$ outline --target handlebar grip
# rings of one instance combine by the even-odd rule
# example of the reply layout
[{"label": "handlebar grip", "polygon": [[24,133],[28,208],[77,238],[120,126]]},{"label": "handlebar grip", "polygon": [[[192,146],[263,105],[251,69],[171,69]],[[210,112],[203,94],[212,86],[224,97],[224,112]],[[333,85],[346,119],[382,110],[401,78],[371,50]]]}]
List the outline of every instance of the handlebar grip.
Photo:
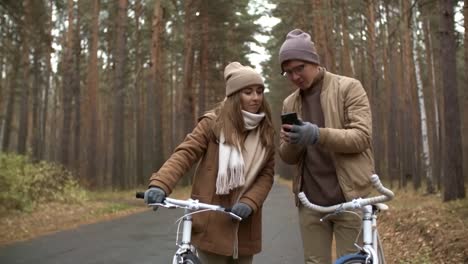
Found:
[{"label": "handlebar grip", "polygon": [[394,198],[394,193],[390,190],[382,185],[382,184],[378,176],[379,175],[373,174],[371,177],[371,181],[373,185],[378,191],[380,193],[386,196],[386,200],[380,201],[378,202],[382,202],[390,200]]},{"label": "handlebar grip", "polygon": [[136,193],[135,197],[139,199],[144,199],[144,192],[136,192]]}]

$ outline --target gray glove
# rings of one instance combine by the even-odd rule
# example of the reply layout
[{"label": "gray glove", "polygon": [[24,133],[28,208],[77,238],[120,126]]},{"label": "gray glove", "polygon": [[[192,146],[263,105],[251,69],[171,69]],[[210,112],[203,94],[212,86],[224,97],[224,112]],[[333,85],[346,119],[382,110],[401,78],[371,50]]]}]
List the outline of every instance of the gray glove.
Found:
[{"label": "gray glove", "polygon": [[293,144],[298,144],[305,145],[314,144],[318,141],[319,135],[319,130],[318,126],[309,122],[303,122],[302,125],[294,125],[291,127],[291,131],[289,133],[290,143]]},{"label": "gray glove", "polygon": [[232,207],[231,212],[237,215],[243,219],[247,218],[252,212],[252,208],[248,205],[244,203],[240,202],[238,202]]},{"label": "gray glove", "polygon": [[164,200],[166,196],[165,191],[158,187],[151,187],[145,191],[144,196],[144,200],[146,204],[158,203],[162,203]]}]

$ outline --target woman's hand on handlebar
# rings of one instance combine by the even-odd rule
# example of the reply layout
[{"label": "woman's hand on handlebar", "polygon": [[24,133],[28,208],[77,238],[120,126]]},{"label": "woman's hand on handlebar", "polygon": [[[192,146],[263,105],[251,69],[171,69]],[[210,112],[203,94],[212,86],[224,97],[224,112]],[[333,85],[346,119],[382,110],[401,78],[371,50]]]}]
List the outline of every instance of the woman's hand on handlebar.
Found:
[{"label": "woman's hand on handlebar", "polygon": [[151,187],[145,191],[144,196],[144,200],[146,204],[162,203],[166,197],[166,193],[161,188],[157,187]]}]

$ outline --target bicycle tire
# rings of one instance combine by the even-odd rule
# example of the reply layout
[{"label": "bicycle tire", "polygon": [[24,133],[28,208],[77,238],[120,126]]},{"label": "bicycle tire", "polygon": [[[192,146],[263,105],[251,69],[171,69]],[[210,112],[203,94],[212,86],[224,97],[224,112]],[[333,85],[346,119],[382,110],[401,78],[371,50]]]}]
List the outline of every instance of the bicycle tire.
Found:
[{"label": "bicycle tire", "polygon": [[189,251],[189,252],[182,254],[181,257],[182,262],[180,263],[187,264],[201,264],[201,262],[197,256],[192,252]]},{"label": "bicycle tire", "polygon": [[372,264],[372,260],[371,260],[367,262],[366,261],[367,256],[363,254],[357,253],[358,254],[354,254],[346,255],[341,257],[335,261],[335,264]]}]

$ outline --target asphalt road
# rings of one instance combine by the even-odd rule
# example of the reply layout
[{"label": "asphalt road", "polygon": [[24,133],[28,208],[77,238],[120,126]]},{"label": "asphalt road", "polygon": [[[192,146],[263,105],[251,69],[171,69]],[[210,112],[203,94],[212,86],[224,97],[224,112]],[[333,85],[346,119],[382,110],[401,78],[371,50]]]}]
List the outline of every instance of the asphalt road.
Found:
[{"label": "asphalt road", "polygon": [[[160,209],[155,213],[150,210],[115,220],[82,226],[76,229],[61,232],[6,246],[0,247],[0,264],[62,264],[77,263],[82,264],[125,263],[154,264],[171,263],[171,258],[175,249],[175,235],[177,227],[174,222],[181,214],[182,210],[168,210]],[[254,257],[254,264],[269,263],[287,264],[296,263],[303,263],[301,243],[298,224],[297,213],[290,190],[286,187],[275,184],[264,206],[263,245],[263,251]]]}]

